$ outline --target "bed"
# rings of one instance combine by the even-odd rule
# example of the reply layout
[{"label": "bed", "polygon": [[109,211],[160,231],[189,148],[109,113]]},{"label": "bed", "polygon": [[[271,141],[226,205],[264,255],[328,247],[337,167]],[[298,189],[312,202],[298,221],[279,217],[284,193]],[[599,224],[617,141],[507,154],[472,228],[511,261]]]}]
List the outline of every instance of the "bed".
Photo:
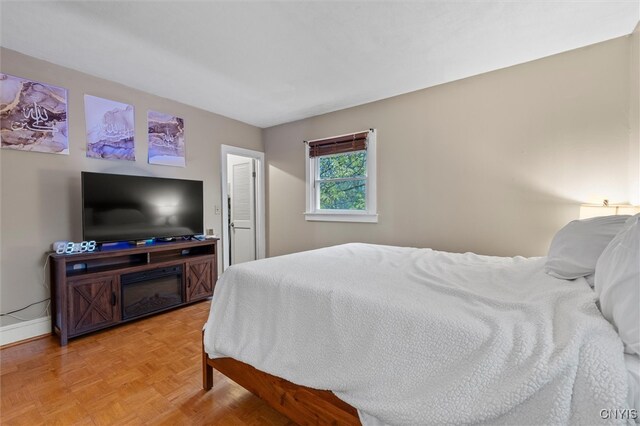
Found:
[{"label": "bed", "polygon": [[267,401],[272,406],[300,424],[362,424],[366,425],[468,423],[493,424],[565,424],[624,423],[634,416],[629,401],[630,387],[623,343],[612,324],[602,317],[589,281],[582,277],[570,280],[555,278],[544,269],[548,258],[498,257],[440,252],[435,250],[353,243],[235,265],[226,270],[216,286],[209,317],[203,332],[203,381],[205,389],[211,389],[214,368]]}]

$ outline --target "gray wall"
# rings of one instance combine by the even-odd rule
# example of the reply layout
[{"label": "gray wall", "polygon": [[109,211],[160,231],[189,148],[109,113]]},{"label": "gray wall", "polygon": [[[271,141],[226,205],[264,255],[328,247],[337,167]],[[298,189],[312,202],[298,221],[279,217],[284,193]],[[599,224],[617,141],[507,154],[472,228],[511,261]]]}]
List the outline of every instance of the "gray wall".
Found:
[{"label": "gray wall", "polygon": [[[578,217],[579,205],[585,202],[597,202],[606,196],[613,202],[627,202],[630,198],[630,154],[639,141],[630,139],[629,100],[631,81],[637,85],[638,75],[630,76],[630,37],[624,37],[539,60],[396,97],[267,129],[263,133],[268,169],[268,252],[270,256],[352,241],[426,247],[456,252],[469,251],[493,255],[545,255],[553,234],[567,222]],[[379,224],[358,224],[305,221],[305,166],[303,141],[372,128],[377,130]]]},{"label": "gray wall", "polygon": [[[226,144],[262,151],[261,130],[256,127],[101,79],[2,48],[0,70],[7,73],[68,88],[69,135],[70,155],[62,155],[0,150],[0,187],[1,191],[0,222],[0,309],[5,312],[48,297],[48,292],[42,285],[44,256],[55,240],[81,241],[80,171],[89,171],[204,180],[205,202],[205,227],[221,232],[221,215],[214,215],[214,205],[220,205],[220,144]],[[136,130],[136,162],[112,161],[86,158],[84,109],[83,98],[84,93],[132,104],[135,108]],[[186,153],[187,168],[182,168],[147,164],[146,130],[147,109],[174,114],[185,120]],[[29,319],[42,311],[43,305],[39,305],[18,314]],[[1,326],[13,323],[14,319],[2,317]]]}]

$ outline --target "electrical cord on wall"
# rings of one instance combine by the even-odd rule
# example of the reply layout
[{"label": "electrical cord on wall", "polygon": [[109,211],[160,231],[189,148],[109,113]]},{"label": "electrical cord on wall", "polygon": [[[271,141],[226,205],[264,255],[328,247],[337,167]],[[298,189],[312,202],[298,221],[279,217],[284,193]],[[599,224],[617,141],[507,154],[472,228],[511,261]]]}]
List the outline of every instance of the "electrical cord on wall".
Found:
[{"label": "electrical cord on wall", "polygon": [[[16,309],[12,311],[5,313],[0,313],[0,316],[7,316],[23,321],[28,321],[32,319],[40,318],[43,314],[47,313],[50,305],[50,298],[48,298],[37,302],[34,302],[22,308]],[[44,302],[48,302],[43,311],[35,317],[30,319],[24,318],[12,314],[22,311],[30,307]]]},{"label": "electrical cord on wall", "polygon": [[46,272],[50,256],[51,256],[51,254],[47,254],[43,268],[43,274],[42,283],[43,287],[47,290],[49,290],[49,286],[47,284],[46,276]]},{"label": "electrical cord on wall", "polygon": [[[24,307],[17,309],[4,313],[0,313],[0,316],[8,316],[15,319],[22,321],[28,321],[42,317],[45,313],[47,316],[50,314],[49,309],[51,301],[50,302],[50,297],[45,299],[32,303]],[[43,310],[43,311],[33,318],[24,318],[13,314],[22,311],[30,307],[47,301],[47,304]],[[46,280],[46,272],[50,256],[48,253],[44,262],[43,271],[42,286],[47,290],[49,290]]]},{"label": "electrical cord on wall", "polygon": [[[47,254],[46,257],[43,268],[43,274],[42,283],[43,287],[47,290],[48,294],[50,292],[50,288],[48,284],[47,285],[46,273],[49,260],[51,254]],[[45,308],[44,312],[48,317],[50,314],[49,308],[50,306],[50,301]]]}]

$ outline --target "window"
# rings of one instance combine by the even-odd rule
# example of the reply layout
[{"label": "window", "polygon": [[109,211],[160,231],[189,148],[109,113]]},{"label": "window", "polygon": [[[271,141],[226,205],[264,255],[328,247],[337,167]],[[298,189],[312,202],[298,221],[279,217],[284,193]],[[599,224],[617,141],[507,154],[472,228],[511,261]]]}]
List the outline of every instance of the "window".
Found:
[{"label": "window", "polygon": [[307,208],[305,214],[306,221],[377,222],[376,201],[376,137],[374,129],[367,131],[306,142],[307,190]]}]

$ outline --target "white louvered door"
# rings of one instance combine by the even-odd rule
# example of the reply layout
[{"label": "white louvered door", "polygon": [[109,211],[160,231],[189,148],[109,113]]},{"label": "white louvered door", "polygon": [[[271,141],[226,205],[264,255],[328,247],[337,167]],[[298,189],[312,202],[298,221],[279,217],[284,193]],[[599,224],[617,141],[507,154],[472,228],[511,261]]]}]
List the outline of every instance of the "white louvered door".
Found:
[{"label": "white louvered door", "polygon": [[256,259],[255,209],[255,189],[254,160],[250,158],[246,158],[246,162],[237,163],[232,165],[230,196],[231,196],[230,223],[231,247],[231,265]]}]

